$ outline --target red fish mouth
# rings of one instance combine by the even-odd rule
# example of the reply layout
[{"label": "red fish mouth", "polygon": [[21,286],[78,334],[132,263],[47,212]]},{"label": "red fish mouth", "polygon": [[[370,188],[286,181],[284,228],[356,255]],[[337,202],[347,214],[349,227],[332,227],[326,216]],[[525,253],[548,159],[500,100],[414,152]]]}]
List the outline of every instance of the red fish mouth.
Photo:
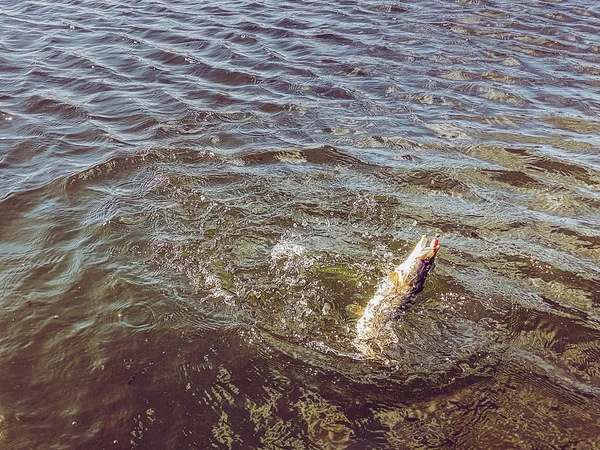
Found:
[{"label": "red fish mouth", "polygon": [[428,240],[426,236],[423,237],[422,244],[422,249],[419,255],[419,259],[423,260],[428,259],[433,259],[437,254],[440,248],[439,239],[439,235],[436,234],[431,240],[428,245]]},{"label": "red fish mouth", "polygon": [[432,240],[430,246],[431,248],[435,250],[436,254],[440,247],[439,242],[439,236],[437,233]]}]

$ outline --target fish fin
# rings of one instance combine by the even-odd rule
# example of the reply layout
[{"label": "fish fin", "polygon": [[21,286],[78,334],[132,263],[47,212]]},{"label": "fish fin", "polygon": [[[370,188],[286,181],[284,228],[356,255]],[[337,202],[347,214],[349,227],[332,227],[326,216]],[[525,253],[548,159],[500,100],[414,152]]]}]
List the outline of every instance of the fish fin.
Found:
[{"label": "fish fin", "polygon": [[390,281],[393,283],[394,289],[396,289],[407,286],[407,284],[404,278],[405,277],[400,277],[400,275],[397,271],[393,271],[389,276]]}]

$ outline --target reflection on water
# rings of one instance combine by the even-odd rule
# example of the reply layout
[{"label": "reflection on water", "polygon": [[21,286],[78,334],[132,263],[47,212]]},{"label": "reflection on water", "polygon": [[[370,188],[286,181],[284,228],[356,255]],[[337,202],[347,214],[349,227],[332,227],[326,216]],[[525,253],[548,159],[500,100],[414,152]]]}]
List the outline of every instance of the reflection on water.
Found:
[{"label": "reflection on water", "polygon": [[[321,448],[600,448],[600,277],[599,41],[600,10],[580,0],[512,4],[502,1],[389,4],[367,1],[339,1],[326,11],[319,2],[239,2],[195,5],[184,2],[84,2],[8,2],[2,9],[0,124],[0,284],[1,288],[0,441],[3,448]],[[356,307],[367,304],[381,278],[407,255],[419,236],[437,231],[443,247],[424,290],[395,330],[400,340],[387,364],[360,356],[353,345]]]}]

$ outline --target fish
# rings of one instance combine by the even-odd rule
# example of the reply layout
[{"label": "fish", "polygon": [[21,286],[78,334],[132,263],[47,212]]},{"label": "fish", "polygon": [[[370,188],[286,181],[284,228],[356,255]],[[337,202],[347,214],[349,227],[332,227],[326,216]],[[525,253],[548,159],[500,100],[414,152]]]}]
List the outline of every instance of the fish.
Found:
[{"label": "fish", "polygon": [[423,290],[426,279],[433,269],[436,256],[440,247],[438,235],[430,240],[424,234],[404,262],[396,267],[394,271],[380,282],[377,290],[372,299],[368,302],[356,324],[356,336],[354,340],[355,347],[362,353],[368,356],[380,355],[390,346],[398,343],[398,338],[393,328],[394,323],[401,320],[414,301],[415,297]]}]

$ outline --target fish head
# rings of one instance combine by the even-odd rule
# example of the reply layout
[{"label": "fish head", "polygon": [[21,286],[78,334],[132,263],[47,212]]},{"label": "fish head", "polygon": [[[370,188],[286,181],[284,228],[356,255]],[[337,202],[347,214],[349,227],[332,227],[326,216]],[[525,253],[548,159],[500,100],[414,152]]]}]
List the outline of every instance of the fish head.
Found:
[{"label": "fish head", "polygon": [[439,240],[439,235],[436,234],[429,242],[427,235],[422,236],[422,237],[416,246],[411,255],[414,259],[425,260],[429,260],[435,258],[440,247]]},{"label": "fish head", "polygon": [[432,266],[440,247],[439,240],[437,235],[430,240],[425,234],[419,241],[409,256],[401,265],[396,268],[394,284],[397,286],[411,286],[417,282],[423,282]]}]

